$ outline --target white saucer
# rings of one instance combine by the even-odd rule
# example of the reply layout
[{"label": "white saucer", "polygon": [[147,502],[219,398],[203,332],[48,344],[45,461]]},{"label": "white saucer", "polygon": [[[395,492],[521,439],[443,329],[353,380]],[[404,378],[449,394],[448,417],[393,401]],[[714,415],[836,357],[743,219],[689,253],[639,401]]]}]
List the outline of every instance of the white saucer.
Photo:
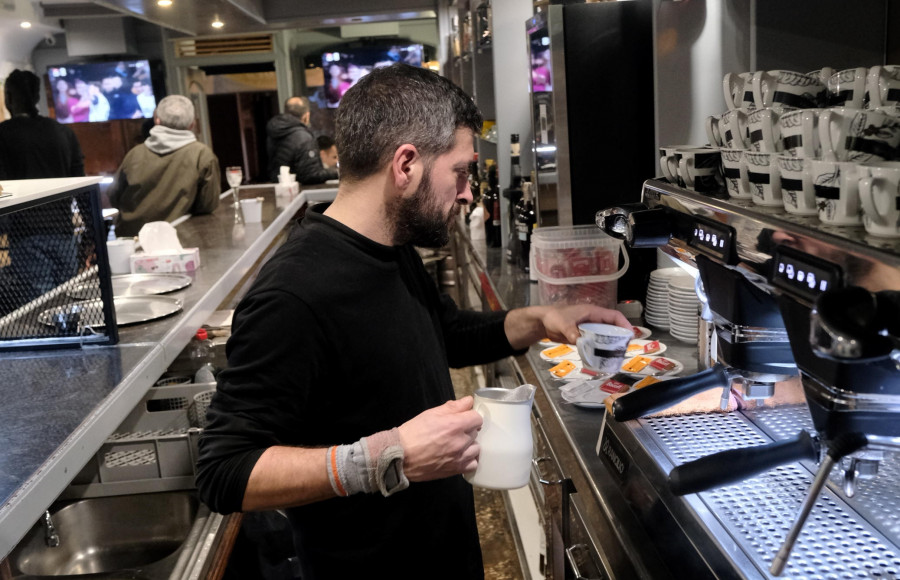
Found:
[{"label": "white saucer", "polygon": [[620,371],[624,374],[634,377],[656,376],[659,377],[674,375],[680,372],[684,369],[684,364],[672,358],[665,357],[649,356],[648,358],[654,359],[659,358],[665,358],[676,364],[674,368],[667,372],[660,371],[649,364],[637,373],[631,373],[624,370]]}]

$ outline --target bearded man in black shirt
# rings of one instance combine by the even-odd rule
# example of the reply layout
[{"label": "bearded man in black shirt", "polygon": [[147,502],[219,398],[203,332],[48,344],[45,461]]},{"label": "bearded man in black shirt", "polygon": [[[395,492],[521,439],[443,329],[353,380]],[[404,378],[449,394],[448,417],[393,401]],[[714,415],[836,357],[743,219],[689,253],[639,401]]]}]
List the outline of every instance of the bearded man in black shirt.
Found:
[{"label": "bearded man in black shirt", "polygon": [[587,304],[561,308],[538,306],[503,312],[462,311],[434,285],[413,246],[440,247],[448,242],[451,224],[472,197],[466,177],[482,118],[471,99],[451,82],[427,70],[400,64],[374,70],[345,94],[336,117],[336,142],[341,153],[342,179],[334,203],[308,211],[298,229],[265,266],[235,312],[227,350],[229,367],[221,372],[201,440],[197,482],[202,500],[218,512],[284,509],[290,521],[303,579],[378,578],[480,579],[484,576],[471,487],[461,475],[476,468],[480,450],[474,439],[482,423],[470,397],[455,400],[448,368],[486,363],[519,352],[543,337],[573,343],[578,335],[577,324],[588,320],[630,326],[622,314]]}]

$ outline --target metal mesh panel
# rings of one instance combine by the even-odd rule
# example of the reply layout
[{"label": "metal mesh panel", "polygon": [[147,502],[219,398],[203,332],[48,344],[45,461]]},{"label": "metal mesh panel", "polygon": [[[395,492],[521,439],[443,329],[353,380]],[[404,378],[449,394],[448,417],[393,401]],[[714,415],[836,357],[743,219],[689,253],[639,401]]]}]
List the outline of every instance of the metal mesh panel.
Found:
[{"label": "metal mesh panel", "polygon": [[111,302],[106,309],[101,290],[101,270],[109,278],[105,249],[105,235],[100,217],[99,198],[96,189],[83,189],[66,194],[57,195],[37,205],[16,207],[0,217],[0,299],[0,349],[115,341],[115,323]]}]

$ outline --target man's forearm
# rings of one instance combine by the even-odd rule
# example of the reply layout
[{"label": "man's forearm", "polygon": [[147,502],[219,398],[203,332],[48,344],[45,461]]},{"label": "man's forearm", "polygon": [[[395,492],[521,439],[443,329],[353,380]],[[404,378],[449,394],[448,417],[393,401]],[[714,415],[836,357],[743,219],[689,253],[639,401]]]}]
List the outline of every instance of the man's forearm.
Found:
[{"label": "man's forearm", "polygon": [[509,311],[504,322],[504,329],[511,347],[516,350],[526,348],[545,337],[546,331],[542,320],[550,306],[530,306]]},{"label": "man's forearm", "polygon": [[242,504],[242,511],[251,511],[275,509],[298,506],[336,497],[326,471],[327,448],[301,448],[276,446],[268,449],[261,455],[250,475]]}]

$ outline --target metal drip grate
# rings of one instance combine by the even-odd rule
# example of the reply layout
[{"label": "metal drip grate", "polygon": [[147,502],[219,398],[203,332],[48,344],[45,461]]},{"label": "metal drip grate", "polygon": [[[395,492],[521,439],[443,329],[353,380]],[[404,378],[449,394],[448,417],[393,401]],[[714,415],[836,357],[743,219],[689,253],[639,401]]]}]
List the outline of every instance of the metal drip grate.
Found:
[{"label": "metal drip grate", "polygon": [[[827,489],[820,496],[798,540],[782,578],[815,579],[883,578],[887,579],[900,578],[900,551],[831,491]],[[811,472],[797,464],[780,467],[740,483],[701,493],[700,498],[755,563],[763,577],[771,579],[768,568],[793,522],[812,479]],[[677,464],[719,451],[769,442],[756,428],[738,412],[726,415],[715,414],[652,418],[641,420],[644,427],[648,428],[667,456]],[[794,435],[803,425],[785,423],[781,427],[788,437]],[[777,423],[773,414],[765,418],[770,426]]]}]

